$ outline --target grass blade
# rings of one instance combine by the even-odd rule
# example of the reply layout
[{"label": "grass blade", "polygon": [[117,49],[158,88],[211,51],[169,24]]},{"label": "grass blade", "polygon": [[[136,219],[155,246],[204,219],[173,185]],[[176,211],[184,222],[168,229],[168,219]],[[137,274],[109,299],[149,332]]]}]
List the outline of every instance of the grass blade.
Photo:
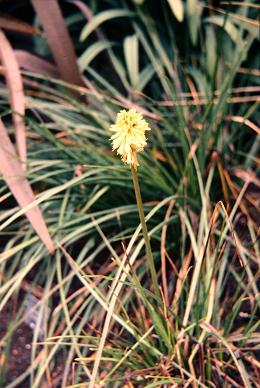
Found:
[{"label": "grass blade", "polygon": [[87,38],[98,26],[106,21],[110,20],[114,18],[125,17],[130,17],[134,15],[134,13],[128,10],[119,9],[116,9],[112,10],[104,11],[94,16],[92,20],[84,27],[81,33],[80,40],[83,41],[87,39]]},{"label": "grass blade", "polygon": [[139,71],[138,66],[139,62],[138,51],[138,39],[136,34],[134,34],[134,35],[126,37],[124,41],[124,52],[126,64],[130,80],[133,88],[136,88],[138,84],[139,80]]},{"label": "grass blade", "polygon": [[179,22],[182,22],[184,17],[184,6],[182,0],[168,0],[169,6],[170,6],[173,13],[176,18]]}]

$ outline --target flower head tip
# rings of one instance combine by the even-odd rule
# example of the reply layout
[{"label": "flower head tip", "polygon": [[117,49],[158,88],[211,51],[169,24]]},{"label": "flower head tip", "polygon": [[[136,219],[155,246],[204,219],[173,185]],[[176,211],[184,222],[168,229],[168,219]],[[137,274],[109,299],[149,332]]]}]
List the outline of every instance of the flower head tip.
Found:
[{"label": "flower head tip", "polygon": [[136,169],[139,165],[137,157],[137,152],[143,151],[143,150],[147,143],[146,142],[145,131],[150,130],[148,123],[144,119],[141,113],[137,112],[134,108],[129,110],[130,111],[122,110],[117,114],[116,123],[110,126],[110,131],[115,132],[110,138],[112,142],[113,151],[117,149],[117,154],[121,155],[122,161],[132,166]]}]

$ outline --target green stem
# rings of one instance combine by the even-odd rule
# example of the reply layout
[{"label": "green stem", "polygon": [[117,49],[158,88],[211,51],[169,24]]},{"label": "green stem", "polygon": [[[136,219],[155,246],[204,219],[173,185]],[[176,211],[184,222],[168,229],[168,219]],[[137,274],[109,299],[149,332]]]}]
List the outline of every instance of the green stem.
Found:
[{"label": "green stem", "polygon": [[149,267],[151,275],[153,285],[156,296],[161,300],[161,296],[159,288],[157,276],[153,258],[147,227],[145,219],[142,200],[139,183],[137,173],[134,167],[132,166],[131,165],[131,169],[134,186],[137,204],[140,220],[143,232],[144,242],[145,240],[146,251],[148,262]]}]

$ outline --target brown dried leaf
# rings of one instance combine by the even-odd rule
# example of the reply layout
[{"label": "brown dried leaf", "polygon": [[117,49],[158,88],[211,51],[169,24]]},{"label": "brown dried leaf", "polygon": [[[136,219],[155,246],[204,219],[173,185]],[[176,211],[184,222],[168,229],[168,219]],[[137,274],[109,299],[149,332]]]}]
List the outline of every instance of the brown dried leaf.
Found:
[{"label": "brown dried leaf", "polygon": [[156,150],[152,150],[151,153],[155,159],[159,160],[163,162],[167,162],[167,158],[160,152]]},{"label": "brown dried leaf", "polygon": [[239,116],[227,116],[226,118],[234,122],[240,123],[247,126],[253,130],[259,135],[260,133],[260,129],[256,124],[249,120],[244,118],[245,117]]},{"label": "brown dried leaf", "polygon": [[233,174],[242,180],[246,183],[251,183],[255,184],[259,189],[260,187],[260,181],[253,171],[248,170],[246,171],[241,169],[241,168],[238,167],[233,169]]}]

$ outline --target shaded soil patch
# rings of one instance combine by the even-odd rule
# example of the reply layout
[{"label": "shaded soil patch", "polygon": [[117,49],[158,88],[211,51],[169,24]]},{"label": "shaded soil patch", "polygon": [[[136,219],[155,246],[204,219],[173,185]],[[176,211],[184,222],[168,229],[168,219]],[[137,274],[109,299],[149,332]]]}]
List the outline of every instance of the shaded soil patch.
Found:
[{"label": "shaded soil patch", "polygon": [[[11,337],[6,338],[6,333],[12,329],[12,324],[14,320],[14,314],[10,305],[11,303],[0,313],[0,387],[5,387],[12,382],[19,376],[29,367],[31,360],[31,353],[32,331],[30,327],[25,324],[21,324],[17,329],[13,331]],[[19,386],[25,388],[30,387],[30,383],[28,378],[27,378],[21,382]]]}]

